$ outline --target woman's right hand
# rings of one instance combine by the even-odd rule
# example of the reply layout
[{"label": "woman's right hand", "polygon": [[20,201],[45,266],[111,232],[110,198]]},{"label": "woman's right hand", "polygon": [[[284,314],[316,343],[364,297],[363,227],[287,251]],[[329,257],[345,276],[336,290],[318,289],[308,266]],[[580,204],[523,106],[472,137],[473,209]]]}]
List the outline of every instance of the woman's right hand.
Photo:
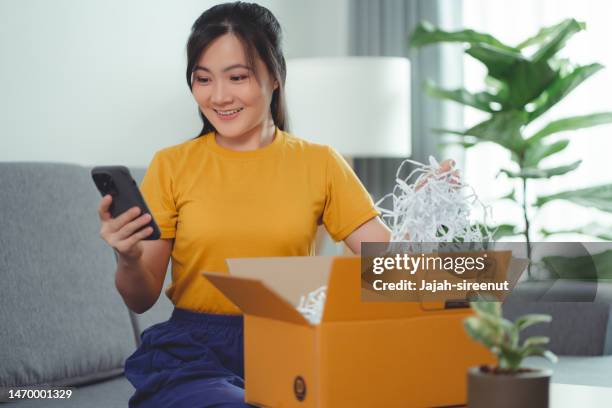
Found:
[{"label": "woman's right hand", "polygon": [[142,256],[143,250],[141,241],[148,236],[153,233],[153,228],[147,227],[141,230],[145,226],[151,221],[151,214],[146,214],[140,215],[140,207],[134,207],[126,211],[116,218],[112,218],[109,209],[112,202],[112,195],[106,195],[101,199],[98,211],[101,224],[100,234],[101,238],[105,241],[123,257],[129,260],[137,260]]}]

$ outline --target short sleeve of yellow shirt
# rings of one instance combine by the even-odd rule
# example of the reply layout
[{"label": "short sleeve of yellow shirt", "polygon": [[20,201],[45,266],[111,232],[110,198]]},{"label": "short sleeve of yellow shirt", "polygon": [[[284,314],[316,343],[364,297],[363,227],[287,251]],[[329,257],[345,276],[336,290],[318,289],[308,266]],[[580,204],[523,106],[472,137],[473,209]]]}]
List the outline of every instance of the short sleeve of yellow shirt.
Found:
[{"label": "short sleeve of yellow shirt", "polygon": [[158,151],[147,169],[141,185],[142,193],[161,231],[161,239],[174,239],[172,258],[172,283],[165,293],[177,307],[200,312],[238,315],[241,311],[202,275],[203,271],[227,272],[226,258],[277,256],[299,256],[314,255],[314,239],[320,219],[334,240],[339,241],[344,239],[359,226],[379,214],[370,196],[346,162],[336,151],[327,146],[311,143],[277,129],[272,143],[255,151],[234,151],[218,146],[213,133]]}]

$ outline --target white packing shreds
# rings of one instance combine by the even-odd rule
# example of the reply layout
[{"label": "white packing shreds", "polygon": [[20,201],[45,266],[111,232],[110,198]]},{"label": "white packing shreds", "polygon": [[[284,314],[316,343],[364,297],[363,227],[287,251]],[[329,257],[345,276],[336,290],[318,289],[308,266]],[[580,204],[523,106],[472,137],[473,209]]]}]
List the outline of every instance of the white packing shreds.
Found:
[{"label": "white packing shreds", "polygon": [[[396,184],[392,193],[386,195],[375,204],[392,232],[391,241],[400,242],[436,243],[443,242],[491,242],[491,233],[481,226],[486,224],[486,219],[489,209],[480,202],[472,188],[462,182],[456,170],[452,168],[444,172],[440,172],[440,164],[430,155],[428,166],[412,160],[405,160],[399,167],[396,174]],[[481,206],[483,219],[481,224],[470,221],[471,210],[477,206]],[[400,177],[402,169],[407,163],[416,166],[405,179]],[[383,208],[382,203],[391,200],[391,208]]]},{"label": "white packing shreds", "polygon": [[[492,233],[485,226],[489,208],[480,202],[472,188],[462,182],[454,168],[441,173],[439,163],[430,156],[428,165],[411,160],[404,160],[396,172],[396,184],[392,193],[388,194],[375,204],[392,232],[391,242],[439,243],[444,242],[452,243],[459,242],[483,243],[492,241]],[[301,297],[297,310],[312,324],[317,324],[321,321],[326,295],[326,286],[323,286]],[[476,205],[482,208],[482,220],[480,224],[470,221],[471,211]],[[416,168],[405,178],[399,177],[405,164],[412,164]],[[382,208],[381,203],[392,198],[392,209]]]},{"label": "white packing shreds", "polygon": [[326,292],[327,286],[322,286],[305,296],[301,296],[299,304],[296,309],[312,324],[319,324],[322,317],[323,307],[325,303]]}]

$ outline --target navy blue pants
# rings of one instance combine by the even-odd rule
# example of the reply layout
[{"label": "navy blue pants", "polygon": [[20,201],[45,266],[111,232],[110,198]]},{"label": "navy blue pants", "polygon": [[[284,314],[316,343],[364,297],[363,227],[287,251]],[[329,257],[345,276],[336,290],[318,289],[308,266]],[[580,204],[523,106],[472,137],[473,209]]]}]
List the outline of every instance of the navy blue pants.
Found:
[{"label": "navy blue pants", "polygon": [[142,344],[125,362],[125,375],[137,390],[128,403],[130,407],[244,408],[253,406],[244,402],[243,320],[242,316],[205,314],[175,308],[169,321],[157,324],[144,331],[141,336]]}]

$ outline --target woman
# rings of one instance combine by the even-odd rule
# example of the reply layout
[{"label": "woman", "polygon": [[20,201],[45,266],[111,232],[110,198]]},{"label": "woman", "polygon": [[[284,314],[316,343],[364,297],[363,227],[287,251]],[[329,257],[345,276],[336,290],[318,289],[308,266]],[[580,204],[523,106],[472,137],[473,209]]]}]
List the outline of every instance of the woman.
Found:
[{"label": "woman", "polygon": [[288,133],[284,91],[286,71],[281,45],[281,27],[269,10],[256,4],[236,2],[218,5],[204,12],[195,22],[187,45],[187,80],[200,112],[204,127],[199,136],[182,144],[161,150],[154,156],[140,187],[161,231],[161,240],[142,241],[153,231],[149,228],[138,231],[151,220],[134,208],[113,220],[109,214],[110,196],[103,197],[100,206],[101,236],[118,254],[116,286],[128,307],[139,314],[148,310],[160,296],[168,263],[172,256],[172,283],[166,293],[175,306],[171,319],[148,329],[142,334],[142,346],[126,361],[125,374],[136,389],[129,406],[216,407],[247,407],[244,402],[242,317],[238,308],[203,277],[201,271],[228,271],[224,259],[239,257],[276,256],[301,256],[313,254],[313,241],[318,224],[324,224],[334,240],[343,240],[354,253],[359,253],[361,241],[389,241],[390,232],[380,219],[370,197],[343,159],[331,148],[306,142]]}]

